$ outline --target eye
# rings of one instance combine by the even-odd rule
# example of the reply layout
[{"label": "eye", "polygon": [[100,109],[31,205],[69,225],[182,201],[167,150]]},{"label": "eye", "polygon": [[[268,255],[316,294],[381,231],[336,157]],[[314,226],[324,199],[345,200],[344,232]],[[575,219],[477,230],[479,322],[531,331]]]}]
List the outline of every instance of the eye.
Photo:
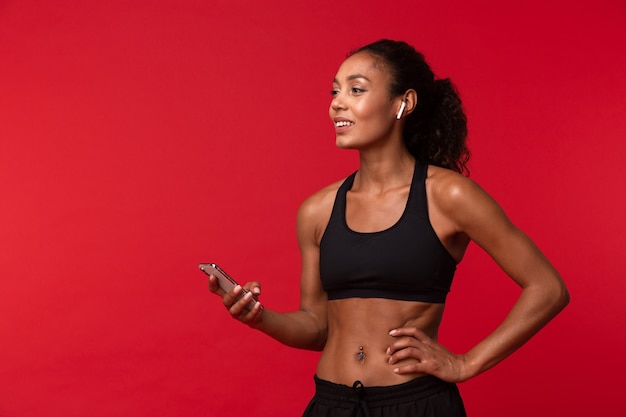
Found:
[{"label": "eye", "polygon": [[331,96],[334,97],[338,95],[339,91],[338,89],[334,89],[330,91]]},{"label": "eye", "polygon": [[366,90],[356,87],[352,87],[351,90],[352,94],[357,94],[357,95],[362,93],[366,91]]}]

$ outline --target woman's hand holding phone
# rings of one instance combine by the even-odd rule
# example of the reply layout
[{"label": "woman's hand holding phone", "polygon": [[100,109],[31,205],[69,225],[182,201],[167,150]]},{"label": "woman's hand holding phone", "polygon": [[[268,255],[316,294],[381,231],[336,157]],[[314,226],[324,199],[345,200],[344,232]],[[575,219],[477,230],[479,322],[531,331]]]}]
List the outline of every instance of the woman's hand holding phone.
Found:
[{"label": "woman's hand holding phone", "polygon": [[209,290],[222,298],[224,306],[228,309],[232,317],[250,326],[252,326],[260,321],[262,317],[263,305],[257,300],[261,292],[261,287],[259,282],[249,282],[242,286],[240,285],[220,268],[214,264],[201,264],[199,268],[209,276]]},{"label": "woman's hand holding phone", "polygon": [[260,284],[257,282],[249,282],[244,287],[237,285],[230,291],[223,296],[223,302],[232,317],[237,319],[245,324],[252,325],[260,321],[264,307],[257,298],[260,294]]}]

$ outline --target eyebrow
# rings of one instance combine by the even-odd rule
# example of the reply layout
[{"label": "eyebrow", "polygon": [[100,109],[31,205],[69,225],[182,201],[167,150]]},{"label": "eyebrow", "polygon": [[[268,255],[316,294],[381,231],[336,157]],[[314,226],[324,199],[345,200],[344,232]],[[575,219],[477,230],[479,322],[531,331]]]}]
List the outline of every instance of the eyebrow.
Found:
[{"label": "eyebrow", "polygon": [[[347,80],[350,81],[356,79],[363,79],[369,82],[371,82],[367,77],[361,74],[355,74],[347,77]],[[334,78],[333,82],[335,83],[339,83],[338,82],[337,78]]]}]

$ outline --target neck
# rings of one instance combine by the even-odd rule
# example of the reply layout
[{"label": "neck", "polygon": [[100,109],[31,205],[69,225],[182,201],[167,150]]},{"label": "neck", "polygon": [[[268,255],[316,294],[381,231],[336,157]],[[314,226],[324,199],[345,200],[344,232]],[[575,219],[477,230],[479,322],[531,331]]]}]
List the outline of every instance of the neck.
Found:
[{"label": "neck", "polygon": [[415,165],[415,158],[403,147],[394,152],[381,153],[380,151],[372,152],[360,151],[360,166],[355,181],[354,188],[384,190],[389,188],[393,188],[411,181]]}]

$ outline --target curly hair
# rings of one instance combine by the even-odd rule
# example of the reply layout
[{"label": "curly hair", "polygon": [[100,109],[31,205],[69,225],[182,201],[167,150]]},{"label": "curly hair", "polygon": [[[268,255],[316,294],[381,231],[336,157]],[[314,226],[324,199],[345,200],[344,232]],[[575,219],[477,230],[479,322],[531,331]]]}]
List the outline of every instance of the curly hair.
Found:
[{"label": "curly hair", "polygon": [[469,176],[467,165],[470,155],[466,142],[467,134],[467,121],[458,92],[450,79],[436,79],[434,74],[423,55],[406,42],[383,39],[350,52],[348,57],[361,52],[366,52],[378,60],[380,65],[390,74],[390,95],[396,97],[413,88],[418,94],[418,101],[415,109],[407,118],[403,133],[403,140],[409,151],[418,161],[450,169]]}]

